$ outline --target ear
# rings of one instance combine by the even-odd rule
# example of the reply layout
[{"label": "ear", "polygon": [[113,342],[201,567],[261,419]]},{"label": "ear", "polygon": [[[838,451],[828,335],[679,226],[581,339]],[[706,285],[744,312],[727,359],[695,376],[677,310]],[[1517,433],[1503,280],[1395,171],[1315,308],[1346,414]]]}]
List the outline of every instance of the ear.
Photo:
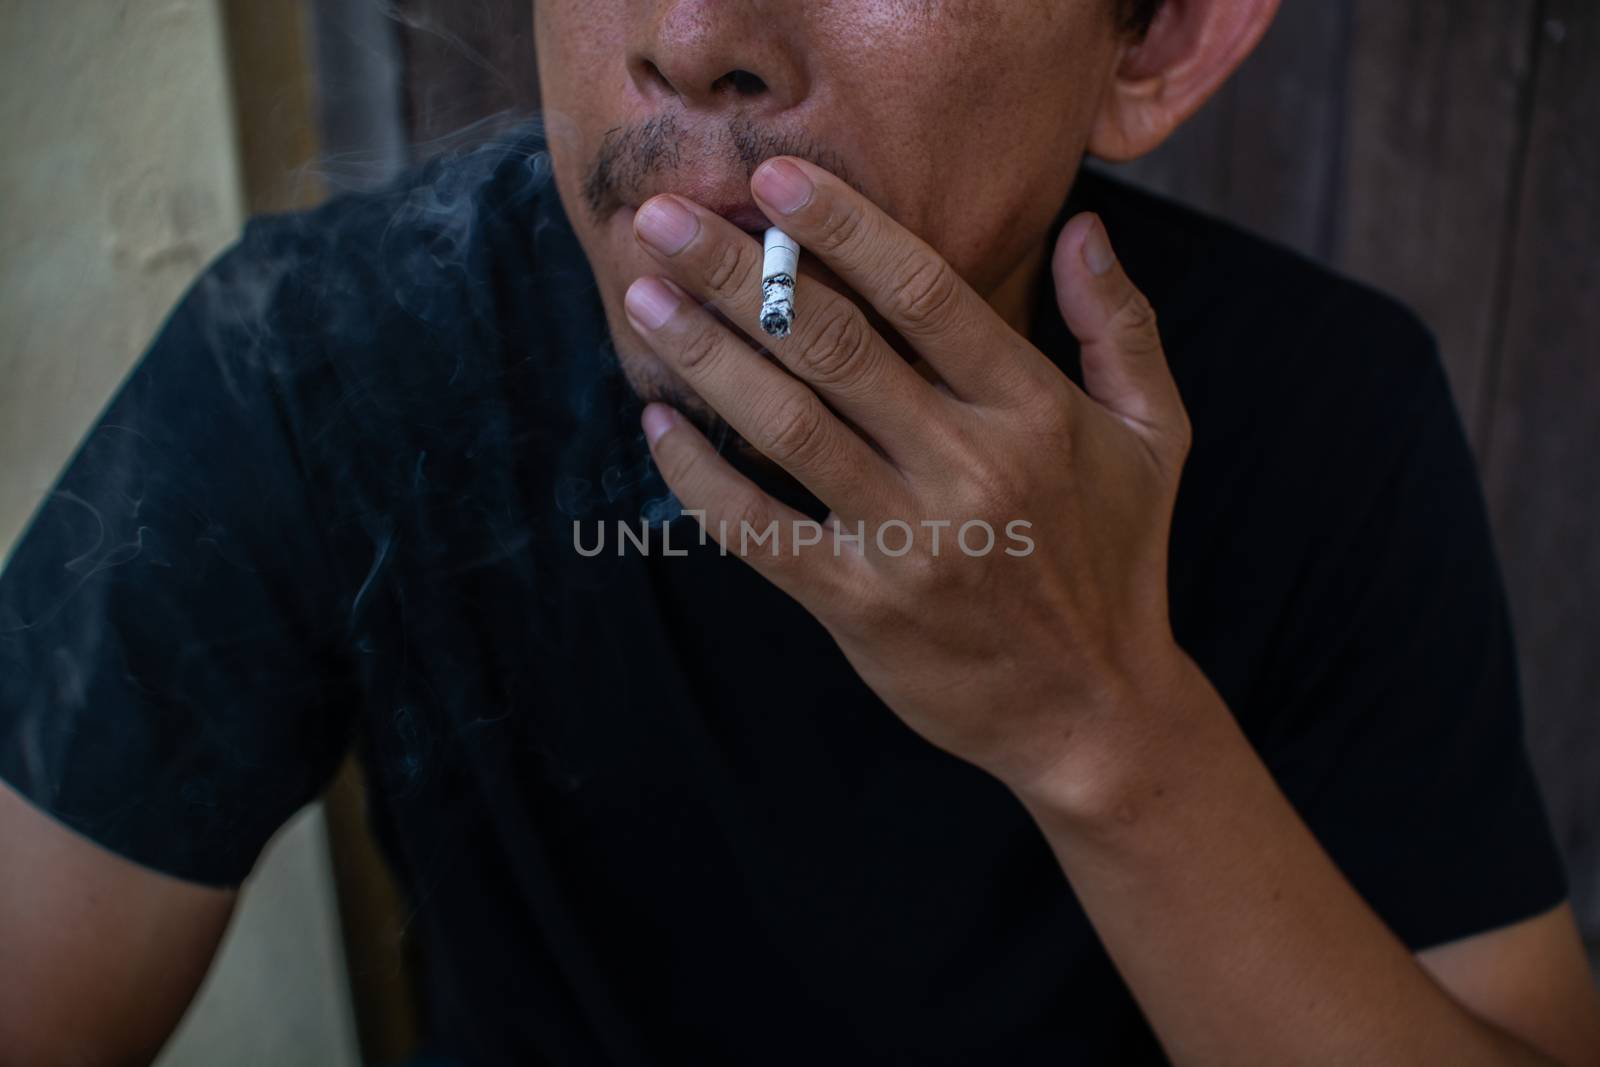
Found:
[{"label": "ear", "polygon": [[1112,81],[1102,100],[1087,146],[1089,153],[1109,162],[1126,162],[1154,150],[1203,105],[1258,44],[1278,11],[1279,0],[1165,0],[1143,40],[1125,42]]}]

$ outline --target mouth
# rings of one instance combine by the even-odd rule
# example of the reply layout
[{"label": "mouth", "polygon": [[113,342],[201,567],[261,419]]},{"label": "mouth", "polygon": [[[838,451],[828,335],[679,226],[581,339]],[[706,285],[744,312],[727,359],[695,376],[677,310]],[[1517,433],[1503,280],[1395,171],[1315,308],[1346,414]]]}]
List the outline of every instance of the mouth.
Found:
[{"label": "mouth", "polygon": [[632,213],[654,196],[670,193],[688,200],[725,219],[744,232],[759,236],[774,224],[751,198],[748,175],[740,171],[726,171],[718,173],[698,173],[663,175],[625,194],[623,206]]},{"label": "mouth", "polygon": [[713,204],[702,205],[709,210],[725,219],[746,233],[759,236],[774,225],[762,211],[751,200],[740,203],[719,205]]},{"label": "mouth", "polygon": [[632,218],[645,201],[664,192],[671,192],[686,199],[692,200],[707,210],[723,218],[745,233],[760,238],[774,225],[762,211],[751,200],[740,203],[717,203],[698,200],[690,194],[671,190],[661,190],[634,203],[630,201],[622,205],[623,218],[631,225]]}]

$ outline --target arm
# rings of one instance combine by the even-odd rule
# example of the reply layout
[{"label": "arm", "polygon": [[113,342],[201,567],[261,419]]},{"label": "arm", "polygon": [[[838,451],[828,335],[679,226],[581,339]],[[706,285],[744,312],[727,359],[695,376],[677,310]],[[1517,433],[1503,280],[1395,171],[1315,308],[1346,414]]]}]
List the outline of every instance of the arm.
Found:
[{"label": "arm", "polygon": [[1546,913],[1511,925],[1419,952],[1420,964],[1467,1010],[1508,1032],[1516,1034],[1562,1063],[1594,1064],[1600,1047],[1600,1013],[1594,981],[1570,904],[1564,904]]},{"label": "arm", "polygon": [[[322,292],[322,272],[349,266],[320,236],[343,231],[335,208],[322,215],[252,221],[239,243],[200,276],[100,415],[0,570],[0,1012],[0,1066],[147,1062],[167,1036],[200,982],[234,904],[230,887],[242,884],[271,834],[322,790],[344,753],[359,686],[342,651],[350,606],[341,569],[329,551],[317,457],[304,449],[303,426],[325,426],[340,393],[307,293]],[[364,306],[350,280],[350,307]]]},{"label": "arm", "polygon": [[0,1064],[4,1067],[114,1067],[150,1063],[178,1023],[205,974],[230,917],[236,894],[232,891],[202,887],[147,870],[105,850],[59,824],[0,783],[0,949],[0,970],[10,978],[0,983]]},{"label": "arm", "polygon": [[[1566,910],[1424,954],[1422,966],[1363,903],[1296,815],[1199,671],[1188,664],[1144,698],[1163,724],[1159,733],[1087,743],[1023,794],[1106,946],[1175,1063],[1593,1064],[1600,1061],[1600,1019],[1580,945]],[[1151,719],[1140,712],[1114,717],[1123,724]]]},{"label": "arm", "polygon": [[[1052,264],[1062,315],[1081,343],[1085,392],[1021,338],[929,248],[836,178],[801,160],[764,163],[751,187],[763,210],[861,296],[929,365],[939,389],[913,371],[851,301],[813,283],[797,331],[773,348],[787,375],[670,287],[641,278],[626,298],[632,327],[731,427],[830,506],[834,530],[868,535],[844,552],[827,536],[744,558],[825,624],[862,678],[919,734],[1004,781],[1035,815],[1102,939],[1167,1049],[1179,1063],[1488,1063],[1593,1062],[1600,1049],[1593,998],[1583,991],[1570,931],[1496,935],[1536,983],[1514,993],[1484,974],[1481,950],[1434,956],[1434,979],[1335,868],[1246,741],[1219,695],[1173,640],[1167,601],[1167,541],[1191,431],[1149,307],[1117,263],[1101,223],[1083,215],[1064,227]],[[664,478],[730,552],[741,524],[797,531],[805,519],[731,468],[687,419],[658,403],[645,409],[644,429]],[[634,227],[666,276],[755,335],[760,256],[756,243],[711,213],[677,200],[698,222],[686,244],[679,226],[653,238],[656,200],[640,208]],[[918,541],[910,552],[880,551],[871,531],[895,521],[912,527],[979,521],[1008,532],[1014,519],[1027,519],[1028,550],[973,556]]]}]

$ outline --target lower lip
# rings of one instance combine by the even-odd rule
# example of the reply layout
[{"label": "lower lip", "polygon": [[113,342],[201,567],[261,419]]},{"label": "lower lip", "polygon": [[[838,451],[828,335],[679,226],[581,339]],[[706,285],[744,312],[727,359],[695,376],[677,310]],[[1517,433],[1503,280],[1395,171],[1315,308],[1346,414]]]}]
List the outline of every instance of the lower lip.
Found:
[{"label": "lower lip", "polygon": [[[638,208],[632,205],[624,205],[618,210],[617,215],[627,226],[631,230]],[[752,228],[738,223],[734,223],[740,230],[759,240],[763,237],[768,225]]]}]

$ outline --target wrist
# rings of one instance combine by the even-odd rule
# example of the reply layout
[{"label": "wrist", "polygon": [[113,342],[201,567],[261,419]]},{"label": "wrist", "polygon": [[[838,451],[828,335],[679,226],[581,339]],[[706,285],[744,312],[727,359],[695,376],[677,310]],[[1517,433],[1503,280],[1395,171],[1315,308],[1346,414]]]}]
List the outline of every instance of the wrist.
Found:
[{"label": "wrist", "polygon": [[1144,657],[1137,672],[1125,672],[1105,689],[1106,699],[1074,715],[1072,728],[1060,755],[1029,777],[1004,782],[1044,828],[1101,836],[1124,832],[1179,795],[1188,781],[1205,772],[1219,743],[1238,732],[1227,708],[1194,661],[1173,642],[1158,655]]}]

